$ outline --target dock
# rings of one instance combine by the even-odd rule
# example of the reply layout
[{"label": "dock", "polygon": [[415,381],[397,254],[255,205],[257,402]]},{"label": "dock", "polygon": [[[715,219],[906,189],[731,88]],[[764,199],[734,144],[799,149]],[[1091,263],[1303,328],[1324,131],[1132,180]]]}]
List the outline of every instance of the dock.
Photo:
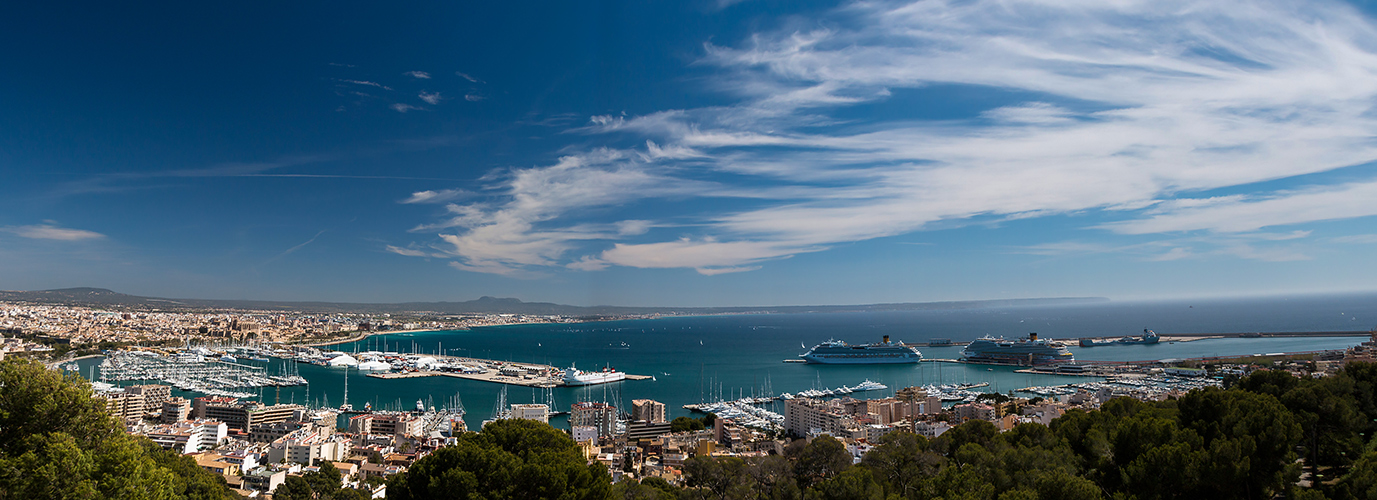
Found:
[{"label": "dock", "polygon": [[[506,362],[474,358],[445,356],[435,356],[451,361],[455,361],[467,365],[484,367],[486,371],[480,372],[457,372],[430,370],[399,372],[369,373],[367,377],[389,380],[440,376],[520,386],[544,388],[565,386],[564,381],[559,374],[561,370],[553,366],[529,363]],[[654,378],[648,375],[625,374],[625,380],[644,380]]]},{"label": "dock", "polygon": [[372,373],[365,375],[374,378],[392,380],[440,376],[506,384],[541,388],[561,386],[563,382],[560,378],[551,376],[535,377],[515,377],[502,375],[498,372],[476,373],[448,372],[423,370],[421,371],[405,372]]}]

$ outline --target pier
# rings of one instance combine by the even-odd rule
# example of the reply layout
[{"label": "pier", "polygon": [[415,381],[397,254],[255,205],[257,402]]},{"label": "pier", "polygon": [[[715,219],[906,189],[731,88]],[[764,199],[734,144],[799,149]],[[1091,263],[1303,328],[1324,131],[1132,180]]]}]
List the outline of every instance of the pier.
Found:
[{"label": "pier", "polygon": [[[476,358],[444,356],[432,356],[445,361],[465,366],[483,367],[479,370],[446,371],[421,369],[397,372],[381,372],[367,373],[368,377],[390,380],[440,376],[520,386],[544,388],[565,386],[561,369],[548,365],[529,363],[506,362]],[[625,380],[644,380],[653,378],[648,375],[640,375],[624,374]]]},{"label": "pier", "polygon": [[[374,378],[390,380],[442,376],[513,385],[543,388],[565,386],[563,379],[557,376],[527,377],[514,377],[492,372],[480,373],[468,373],[422,370],[411,372],[400,372],[370,373],[365,376]],[[624,380],[642,380],[651,379],[651,376],[626,374]]]}]

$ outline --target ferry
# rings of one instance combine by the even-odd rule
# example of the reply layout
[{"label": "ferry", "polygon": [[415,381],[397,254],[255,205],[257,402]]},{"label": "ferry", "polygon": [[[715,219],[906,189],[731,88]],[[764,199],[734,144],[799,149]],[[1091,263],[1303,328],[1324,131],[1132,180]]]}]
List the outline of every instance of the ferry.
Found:
[{"label": "ferry", "polygon": [[880,343],[857,345],[851,345],[839,340],[831,340],[821,343],[799,357],[809,363],[830,364],[884,364],[917,363],[922,360],[921,352],[900,342],[891,343],[887,334]]},{"label": "ferry", "polygon": [[970,343],[961,353],[965,362],[980,363],[1026,365],[1038,365],[1050,363],[1066,363],[1074,361],[1073,355],[1062,343],[1038,339],[1036,333],[1030,333],[1027,339],[1009,340],[997,339],[987,335]]},{"label": "ferry", "polygon": [[573,365],[564,371],[563,384],[567,386],[573,386],[592,385],[620,381],[625,379],[625,374],[614,369],[610,368],[605,368],[601,371],[587,372],[578,371]]}]

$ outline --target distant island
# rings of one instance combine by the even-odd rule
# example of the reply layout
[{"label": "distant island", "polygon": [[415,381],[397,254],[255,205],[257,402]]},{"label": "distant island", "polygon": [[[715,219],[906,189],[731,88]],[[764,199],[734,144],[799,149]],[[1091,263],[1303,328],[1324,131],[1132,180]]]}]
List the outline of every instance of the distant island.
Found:
[{"label": "distant island", "polygon": [[640,315],[697,315],[763,313],[818,313],[969,309],[1026,306],[1071,305],[1109,302],[1109,298],[1095,297],[1040,298],[847,305],[699,307],[574,306],[542,302],[527,302],[514,298],[498,298],[486,296],[470,301],[450,302],[360,303],[155,298],[130,295],[100,288],[67,288],[41,291],[0,291],[0,302],[20,302],[41,304],[191,311],[202,310],[237,310],[388,314],[406,313],[453,314],[479,314],[483,313],[569,316],[582,317]]}]

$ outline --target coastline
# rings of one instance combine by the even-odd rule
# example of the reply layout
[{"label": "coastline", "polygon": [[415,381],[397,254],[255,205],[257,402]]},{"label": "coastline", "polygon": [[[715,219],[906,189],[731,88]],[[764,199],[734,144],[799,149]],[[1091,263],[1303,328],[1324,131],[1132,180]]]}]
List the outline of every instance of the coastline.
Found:
[{"label": "coastline", "polygon": [[81,356],[69,359],[65,359],[57,361],[46,363],[46,366],[50,369],[56,369],[56,367],[62,364],[70,362],[74,362],[86,359],[96,358],[104,356],[103,354],[88,354],[90,355]]},{"label": "coastline", "polygon": [[311,347],[318,347],[350,343],[364,340],[372,336],[411,333],[423,333],[470,330],[470,328],[446,328],[444,329],[431,329],[397,330],[365,332],[361,335],[348,337],[343,339],[330,340],[326,341],[300,344],[290,344],[293,345]]}]

